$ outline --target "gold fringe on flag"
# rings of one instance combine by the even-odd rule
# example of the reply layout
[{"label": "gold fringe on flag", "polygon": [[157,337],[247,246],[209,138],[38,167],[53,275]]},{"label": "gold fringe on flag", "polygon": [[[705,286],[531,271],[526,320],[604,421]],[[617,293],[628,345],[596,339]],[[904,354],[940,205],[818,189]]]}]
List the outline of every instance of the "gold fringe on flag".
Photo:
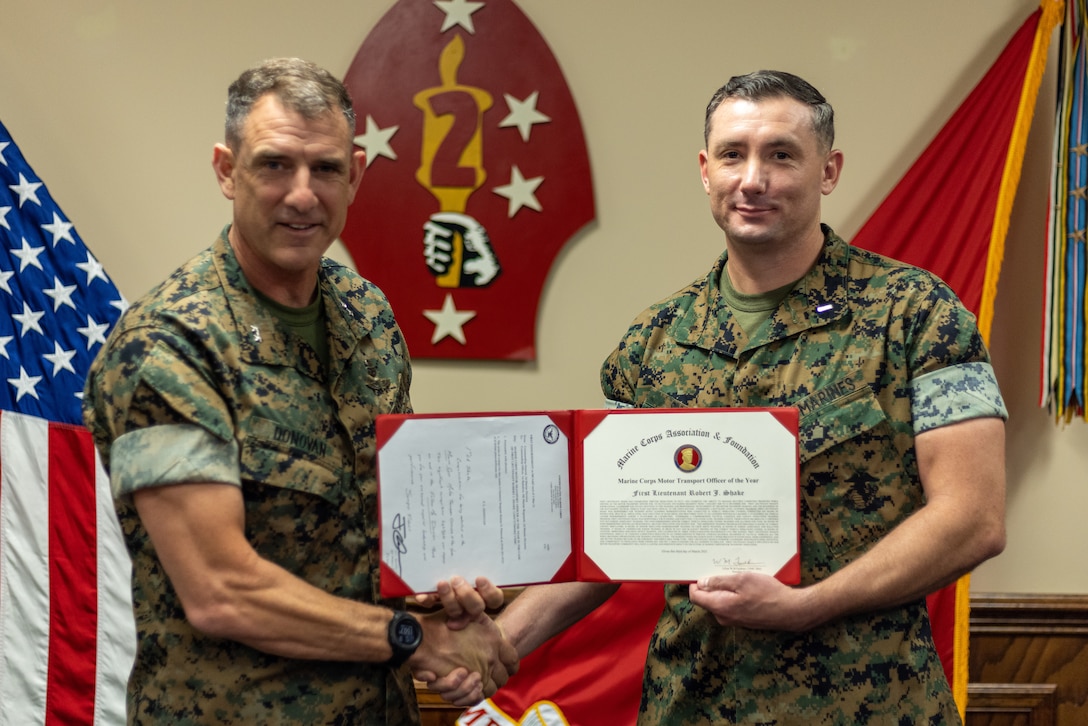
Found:
[{"label": "gold fringe on flag", "polygon": [[1046,68],[1049,45],[1054,30],[1062,21],[1065,6],[1063,0],[1041,0],[1040,6],[1041,14],[1036,30],[1033,47],[1021,93],[1021,97],[1007,155],[995,212],[981,302],[978,314],[978,325],[984,340],[988,343],[991,329],[998,281],[1012,208],[1021,174],[1024,154],[1041,81]]}]

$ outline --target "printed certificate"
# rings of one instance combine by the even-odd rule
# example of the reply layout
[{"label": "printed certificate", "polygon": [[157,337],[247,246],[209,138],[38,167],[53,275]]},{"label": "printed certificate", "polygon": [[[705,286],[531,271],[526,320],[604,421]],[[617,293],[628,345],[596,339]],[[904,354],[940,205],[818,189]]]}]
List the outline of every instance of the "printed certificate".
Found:
[{"label": "printed certificate", "polygon": [[383,597],[433,591],[435,584],[456,574],[471,579],[482,574],[501,587],[563,581],[643,581],[688,582],[719,572],[757,571],[791,584],[799,581],[797,409],[716,409],[634,409],[427,415],[385,415],[378,418],[378,459]]},{"label": "printed certificate", "polygon": [[690,582],[706,575],[728,572],[753,571],[772,575],[792,585],[799,581],[798,412],[792,408],[775,409],[626,409],[581,413],[578,503],[578,580],[591,581],[659,580],[669,582]]}]

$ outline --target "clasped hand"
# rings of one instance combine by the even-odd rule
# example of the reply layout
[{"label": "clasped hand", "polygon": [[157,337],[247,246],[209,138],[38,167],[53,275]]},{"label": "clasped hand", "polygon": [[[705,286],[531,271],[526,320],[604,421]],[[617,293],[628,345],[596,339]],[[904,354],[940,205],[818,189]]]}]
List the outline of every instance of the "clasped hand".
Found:
[{"label": "clasped hand", "polygon": [[423,646],[409,662],[414,677],[447,701],[459,706],[470,706],[495,693],[517,669],[519,659],[516,649],[508,642],[499,625],[488,616],[486,610],[501,607],[504,597],[502,591],[484,578],[477,579],[476,588],[461,578],[456,577],[439,584],[435,595],[421,595],[416,598],[426,608],[441,602],[443,610],[423,618],[424,634]]},{"label": "clasped hand", "polygon": [[754,629],[799,632],[817,625],[820,617],[813,605],[811,588],[796,588],[790,587],[767,575],[755,573],[740,573],[706,577],[689,586],[689,597],[692,603],[709,611],[720,625],[744,627]]}]

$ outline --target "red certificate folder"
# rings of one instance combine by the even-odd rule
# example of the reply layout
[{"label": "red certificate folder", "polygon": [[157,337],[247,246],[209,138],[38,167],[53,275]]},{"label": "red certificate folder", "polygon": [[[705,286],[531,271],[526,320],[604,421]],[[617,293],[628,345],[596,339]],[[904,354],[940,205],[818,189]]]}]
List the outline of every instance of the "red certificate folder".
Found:
[{"label": "red certificate folder", "polygon": [[435,584],[456,574],[471,579],[482,574],[502,587],[564,581],[649,581],[690,582],[706,574],[750,570],[770,574],[787,584],[799,583],[799,517],[798,412],[796,408],[629,409],[449,414],[382,415],[377,422],[382,595],[386,597],[433,591]]}]

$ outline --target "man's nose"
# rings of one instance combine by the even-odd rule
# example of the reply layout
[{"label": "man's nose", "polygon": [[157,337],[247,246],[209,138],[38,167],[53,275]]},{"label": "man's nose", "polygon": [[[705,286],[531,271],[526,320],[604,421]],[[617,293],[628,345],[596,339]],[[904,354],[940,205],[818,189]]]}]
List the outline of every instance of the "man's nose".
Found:
[{"label": "man's nose", "polygon": [[741,182],[742,188],[746,191],[761,191],[765,188],[766,180],[765,168],[761,161],[753,158],[748,160],[745,164],[742,174]]},{"label": "man's nose", "polygon": [[301,166],[292,177],[289,191],[284,202],[294,209],[301,212],[310,211],[317,203],[317,196],[312,187],[313,180],[309,169]]}]

